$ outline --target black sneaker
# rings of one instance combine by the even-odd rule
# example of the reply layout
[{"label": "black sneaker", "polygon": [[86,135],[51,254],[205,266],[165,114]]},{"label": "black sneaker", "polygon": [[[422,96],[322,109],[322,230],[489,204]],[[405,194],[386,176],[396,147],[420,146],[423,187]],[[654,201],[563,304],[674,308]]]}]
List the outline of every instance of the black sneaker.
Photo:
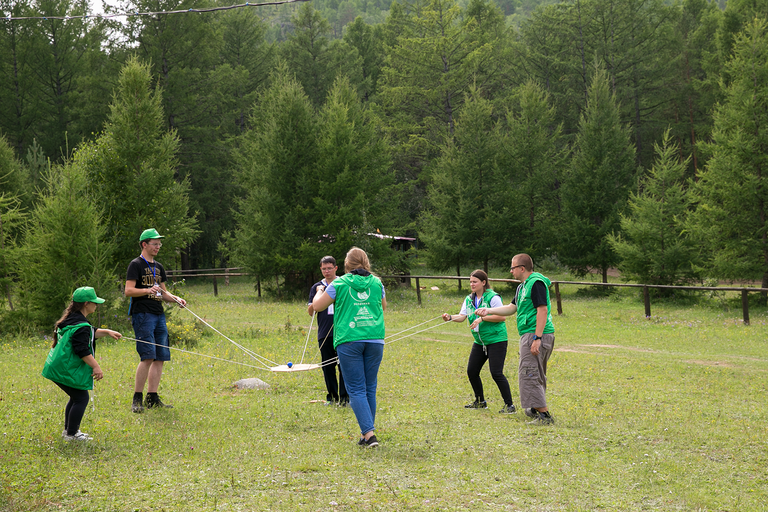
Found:
[{"label": "black sneaker", "polygon": [[525,415],[531,418],[535,418],[538,417],[538,412],[536,409],[532,408],[525,408],[524,411]]},{"label": "black sneaker", "polygon": [[548,413],[537,412],[537,416],[531,421],[525,423],[531,425],[538,425],[536,426],[545,425],[553,425],[555,422],[554,418]]},{"label": "black sneaker", "polygon": [[503,408],[503,409],[499,411],[499,413],[510,414],[512,414],[516,412],[516,407],[512,404],[506,404]]},{"label": "black sneaker", "polygon": [[154,408],[173,408],[173,406],[168,404],[163,403],[160,398],[159,395],[155,394],[152,395],[148,394],[145,403],[145,407],[149,409]]},{"label": "black sneaker", "polygon": [[338,403],[338,407],[349,407],[350,405],[349,398],[342,398]]},{"label": "black sneaker", "polygon": [[358,446],[364,446],[366,445],[366,441],[364,437],[360,437],[362,438],[357,442]]},{"label": "black sneaker", "polygon": [[485,401],[481,401],[477,398],[475,401],[471,403],[464,406],[465,408],[470,409],[483,409],[487,408],[487,402]]},{"label": "black sneaker", "polygon": [[131,409],[133,413],[143,413],[144,409],[144,408],[141,397],[134,396]]},{"label": "black sneaker", "polygon": [[379,443],[375,435],[373,435],[367,440],[363,439],[363,446],[370,448],[376,447],[380,444]]}]

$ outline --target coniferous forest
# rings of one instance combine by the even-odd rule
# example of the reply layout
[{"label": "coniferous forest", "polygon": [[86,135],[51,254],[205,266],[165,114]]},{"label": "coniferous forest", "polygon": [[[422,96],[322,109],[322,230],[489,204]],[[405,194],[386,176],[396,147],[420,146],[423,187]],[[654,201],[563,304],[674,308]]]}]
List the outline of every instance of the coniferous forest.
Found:
[{"label": "coniferous forest", "polygon": [[619,268],[625,278],[651,284],[680,284],[709,278],[768,281],[768,4],[751,0],[328,0],[172,14],[162,12],[230,6],[224,0],[139,0],[106,9],[106,13],[156,13],[112,18],[93,16],[87,0],[0,0],[0,282],[6,326],[22,321],[51,323],[73,288],[86,284],[116,293],[128,262],[138,251],[138,233],[150,226],[166,235],[161,259],[169,269],[241,266],[258,275],[283,275],[287,286],[305,287],[325,254],[341,258],[352,244],[368,249],[380,272],[405,272],[411,259],[371,233],[418,238],[419,254],[432,268],[461,273],[473,267],[506,264],[514,253],[527,252],[537,260],[551,257],[577,274]]}]

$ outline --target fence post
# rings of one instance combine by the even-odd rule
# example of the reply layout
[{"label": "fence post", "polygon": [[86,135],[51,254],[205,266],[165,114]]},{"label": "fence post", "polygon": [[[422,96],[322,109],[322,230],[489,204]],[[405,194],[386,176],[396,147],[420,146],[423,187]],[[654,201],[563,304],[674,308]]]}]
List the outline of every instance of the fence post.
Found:
[{"label": "fence post", "polygon": [[743,322],[744,325],[750,325],[749,315],[748,292],[745,288],[742,291],[742,296]]},{"label": "fence post", "polygon": [[417,295],[417,300],[419,305],[421,305],[420,283],[420,282],[418,277],[415,278],[415,279]]},{"label": "fence post", "polygon": [[650,319],[651,315],[650,298],[649,294],[649,290],[648,286],[643,286],[643,294],[645,309],[645,317]]},{"label": "fence post", "polygon": [[[229,279],[229,275],[225,275],[225,285],[229,285],[230,284]],[[225,268],[225,274],[228,274],[229,272],[229,268]]]},{"label": "fence post", "polygon": [[213,284],[214,296],[216,297],[218,296],[217,277],[215,276],[213,276]]},{"label": "fence post", "polygon": [[559,283],[555,282],[554,284],[555,288],[556,299],[557,305],[557,312],[558,316],[563,314],[561,296],[559,288]]},{"label": "fence post", "polygon": [[257,276],[257,287],[258,297],[261,298],[261,289],[260,278],[261,277]]}]

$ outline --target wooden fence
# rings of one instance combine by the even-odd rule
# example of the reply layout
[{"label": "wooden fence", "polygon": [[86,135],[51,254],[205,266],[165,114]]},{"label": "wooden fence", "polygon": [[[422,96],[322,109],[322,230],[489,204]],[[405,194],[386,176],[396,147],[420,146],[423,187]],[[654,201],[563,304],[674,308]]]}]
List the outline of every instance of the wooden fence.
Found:
[{"label": "wooden fence", "polygon": [[[741,299],[744,325],[750,325],[748,293],[753,292],[768,292],[768,288],[742,287],[675,286],[667,285],[658,285],[569,281],[552,281],[556,298],[557,314],[562,315],[563,311],[560,285],[598,286],[642,288],[646,318],[651,318],[650,288],[701,291],[732,291],[741,292]],[[225,278],[225,284],[229,284],[229,277],[250,275],[241,267],[227,268],[188,270],[173,270],[167,271],[167,275],[174,278],[213,277],[214,296],[218,296],[218,285],[217,278],[221,277]],[[389,279],[396,279],[407,282],[414,279],[418,304],[422,305],[420,279],[439,280],[469,280],[469,277],[461,276],[425,276],[403,275],[383,275],[382,278]],[[489,281],[519,284],[519,281],[511,279],[499,279],[489,278]],[[261,280],[257,275],[257,288],[258,296],[261,297]]]}]

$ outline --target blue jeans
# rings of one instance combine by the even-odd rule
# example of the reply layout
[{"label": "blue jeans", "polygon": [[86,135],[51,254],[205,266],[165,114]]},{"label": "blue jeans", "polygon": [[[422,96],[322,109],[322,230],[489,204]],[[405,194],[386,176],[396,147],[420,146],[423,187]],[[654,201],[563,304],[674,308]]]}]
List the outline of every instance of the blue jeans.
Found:
[{"label": "blue jeans", "polygon": [[384,344],[365,342],[348,342],[338,345],[336,349],[344,378],[344,383],[350,398],[350,404],[354,412],[362,435],[374,430],[376,407],[377,373],[383,356]]},{"label": "blue jeans", "polygon": [[132,316],[132,324],[136,339],[146,341],[151,343],[136,342],[136,349],[140,356],[141,361],[149,360],[166,361],[170,361],[170,355],[168,333],[164,314],[158,315],[147,313],[134,313]]}]

